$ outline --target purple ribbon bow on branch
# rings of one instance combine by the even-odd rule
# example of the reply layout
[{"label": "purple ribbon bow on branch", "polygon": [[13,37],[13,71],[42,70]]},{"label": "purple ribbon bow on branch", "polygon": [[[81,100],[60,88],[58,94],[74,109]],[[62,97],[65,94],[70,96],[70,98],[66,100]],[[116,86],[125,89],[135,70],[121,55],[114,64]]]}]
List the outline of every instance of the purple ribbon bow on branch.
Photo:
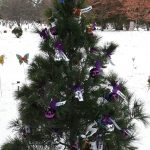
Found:
[{"label": "purple ribbon bow on branch", "polygon": [[62,60],[63,58],[65,61],[69,61],[69,60],[66,55],[65,55],[63,51],[64,51],[64,49],[63,45],[61,41],[56,41],[54,45],[55,49],[56,49],[55,54],[55,60],[58,61]]},{"label": "purple ribbon bow on branch", "polygon": [[40,35],[43,39],[47,39],[49,35],[47,28],[43,29],[40,33]]},{"label": "purple ribbon bow on branch", "polygon": [[45,113],[45,117],[49,119],[50,119],[54,118],[56,110],[56,105],[57,101],[54,99],[53,98],[50,102],[46,112]]},{"label": "purple ribbon bow on branch", "polygon": [[56,26],[50,28],[50,33],[53,35],[57,35],[57,33]]},{"label": "purple ribbon bow on branch", "polygon": [[94,78],[95,77],[100,74],[101,69],[100,71],[101,66],[100,61],[97,60],[95,64],[95,67],[90,70],[90,76]]}]

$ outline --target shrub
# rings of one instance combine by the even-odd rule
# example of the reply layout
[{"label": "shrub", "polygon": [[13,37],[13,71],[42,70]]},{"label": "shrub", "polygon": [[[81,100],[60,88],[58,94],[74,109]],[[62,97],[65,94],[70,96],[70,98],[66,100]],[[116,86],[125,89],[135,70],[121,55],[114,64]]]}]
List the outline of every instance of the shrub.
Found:
[{"label": "shrub", "polygon": [[16,35],[17,38],[20,38],[18,37],[22,36],[23,31],[21,27],[15,27],[12,31],[12,33]]}]

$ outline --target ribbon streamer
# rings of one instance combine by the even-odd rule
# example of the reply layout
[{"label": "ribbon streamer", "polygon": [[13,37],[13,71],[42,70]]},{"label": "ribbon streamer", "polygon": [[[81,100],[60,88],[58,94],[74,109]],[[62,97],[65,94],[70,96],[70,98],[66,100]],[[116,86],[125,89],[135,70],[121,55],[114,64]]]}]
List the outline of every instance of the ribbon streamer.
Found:
[{"label": "ribbon streamer", "polygon": [[83,90],[80,85],[75,85],[73,89],[74,89],[75,97],[76,99],[77,97],[79,101],[83,101],[83,93],[82,95],[83,91]]},{"label": "ribbon streamer", "polygon": [[69,60],[66,55],[65,55],[63,51],[64,51],[64,48],[62,42],[58,41],[56,43],[55,41],[54,47],[56,48],[55,53],[55,60],[58,61],[62,60],[63,58],[65,61],[69,61]]},{"label": "ribbon streamer", "polygon": [[92,10],[92,6],[91,6],[81,9],[81,14],[83,13],[90,12],[88,11]]},{"label": "ribbon streamer", "polygon": [[56,110],[56,107],[58,107],[63,105],[67,102],[66,101],[58,102],[54,99],[51,99],[51,100],[48,107],[46,112],[45,113],[45,117],[49,119],[50,119],[54,118]]}]

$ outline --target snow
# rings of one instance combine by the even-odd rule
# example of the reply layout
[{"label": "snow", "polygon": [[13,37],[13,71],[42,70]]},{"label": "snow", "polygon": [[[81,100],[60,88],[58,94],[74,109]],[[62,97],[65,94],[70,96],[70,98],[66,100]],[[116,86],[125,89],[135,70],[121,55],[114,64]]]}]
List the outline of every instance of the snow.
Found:
[{"label": "snow", "polygon": [[[39,53],[39,44],[41,40],[40,36],[37,34],[32,32],[33,28],[29,25],[30,29],[27,25],[23,26],[24,32],[22,37],[18,39],[11,33],[11,29],[0,25],[0,55],[5,55],[5,61],[3,65],[0,65],[0,130],[0,146],[9,138],[14,136],[14,132],[10,129],[8,129],[10,121],[14,119],[19,115],[17,111],[17,102],[14,98],[14,92],[17,88],[17,86],[21,86],[22,84],[27,82],[26,79],[26,73],[28,66],[27,64],[20,65],[17,59],[16,54],[23,56],[27,53],[29,53],[29,64],[31,63],[34,56]],[[112,70],[118,73],[119,77],[123,78],[127,82],[127,86],[128,86],[131,92],[134,92],[136,98],[140,99],[144,102],[145,106],[145,111],[149,114],[150,100],[150,92],[148,89],[147,81],[150,74],[150,68],[148,68],[150,61],[149,56],[150,58],[150,48],[149,44],[150,38],[150,32],[146,31],[106,31],[102,32],[100,31],[96,31],[97,35],[102,37],[101,42],[100,40],[99,45],[112,41],[119,45],[115,53],[112,57],[112,61],[115,65],[108,64],[108,70]],[[139,150],[149,150],[150,144],[149,140],[150,138],[150,127],[145,128],[141,123],[137,123],[138,130],[137,131],[139,139],[135,144],[138,146]],[[4,30],[7,30],[7,33],[3,33]],[[16,84],[18,80],[21,84]]]}]

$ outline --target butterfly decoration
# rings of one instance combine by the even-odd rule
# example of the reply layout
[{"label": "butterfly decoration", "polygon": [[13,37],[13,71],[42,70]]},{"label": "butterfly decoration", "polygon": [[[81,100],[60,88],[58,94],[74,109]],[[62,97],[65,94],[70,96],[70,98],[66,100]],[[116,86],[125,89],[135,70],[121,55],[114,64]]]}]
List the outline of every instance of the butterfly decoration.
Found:
[{"label": "butterfly decoration", "polygon": [[22,56],[18,54],[16,54],[17,59],[18,58],[20,64],[20,66],[23,62],[28,64],[29,53],[25,54],[22,58]]},{"label": "butterfly decoration", "polygon": [[2,64],[3,66],[4,62],[5,55],[0,55],[0,64]]}]

